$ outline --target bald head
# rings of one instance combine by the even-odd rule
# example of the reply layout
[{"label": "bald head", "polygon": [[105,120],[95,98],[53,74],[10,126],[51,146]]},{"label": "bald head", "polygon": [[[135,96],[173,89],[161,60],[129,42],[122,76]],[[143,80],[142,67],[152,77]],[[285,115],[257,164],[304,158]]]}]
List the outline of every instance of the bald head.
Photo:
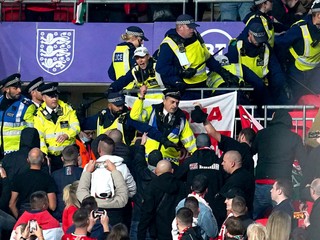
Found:
[{"label": "bald head", "polygon": [[317,178],[313,180],[311,184],[310,189],[311,197],[315,200],[319,198],[320,196],[320,178]]},{"label": "bald head", "polygon": [[30,164],[30,165],[34,165],[41,166],[42,162],[43,162],[44,158],[43,154],[39,148],[34,148],[30,150],[28,156],[28,160]]},{"label": "bald head", "polygon": [[121,131],[120,131],[117,129],[114,129],[110,130],[107,134],[115,143],[119,143],[122,142],[122,135]]},{"label": "bald head", "polygon": [[114,141],[109,137],[107,136],[105,137],[99,141],[98,148],[98,152],[100,156],[107,155],[112,155],[114,148]]},{"label": "bald head", "polygon": [[232,151],[227,151],[224,155],[222,164],[225,171],[226,172],[230,174],[231,174],[236,170],[242,167],[242,159],[241,154],[237,151],[236,151],[230,150]]},{"label": "bald head", "polygon": [[173,172],[171,163],[169,161],[165,160],[162,160],[158,162],[155,170],[156,175],[158,176],[162,174],[167,172],[171,172],[171,173]]},{"label": "bald head", "polygon": [[227,152],[225,153],[227,154],[225,154],[228,159],[229,157],[229,159],[237,164],[243,165],[242,164],[242,158],[241,154],[237,151],[232,150]]}]

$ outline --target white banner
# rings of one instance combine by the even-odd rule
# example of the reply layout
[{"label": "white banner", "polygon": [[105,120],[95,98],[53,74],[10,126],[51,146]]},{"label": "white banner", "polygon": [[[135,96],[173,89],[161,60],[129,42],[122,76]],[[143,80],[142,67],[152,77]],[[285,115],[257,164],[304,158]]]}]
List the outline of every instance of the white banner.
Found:
[{"label": "white banner", "polygon": [[[203,126],[203,124],[195,123],[190,119],[191,112],[194,108],[194,103],[199,102],[202,106],[204,111],[208,112],[208,118],[216,130],[228,136],[233,136],[236,109],[237,95],[237,91],[209,98],[201,99],[198,100],[180,101],[179,106],[186,114],[187,118],[189,121],[192,129],[195,134],[205,133],[206,132]],[[149,106],[153,104],[159,103],[163,100],[144,99],[144,105],[145,107]],[[134,102],[138,98],[130,96],[126,96],[126,100],[127,106],[131,108]]]}]

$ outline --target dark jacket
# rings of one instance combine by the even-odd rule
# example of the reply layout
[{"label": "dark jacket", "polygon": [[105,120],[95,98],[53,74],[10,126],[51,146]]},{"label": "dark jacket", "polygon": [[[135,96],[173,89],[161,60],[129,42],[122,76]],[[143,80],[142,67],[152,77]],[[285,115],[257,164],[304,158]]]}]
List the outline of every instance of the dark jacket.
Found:
[{"label": "dark jacket", "polygon": [[183,234],[180,240],[203,240],[202,236],[201,235],[200,228],[196,226],[197,227],[193,227],[186,230]]},{"label": "dark jacket", "polygon": [[320,219],[320,196],[314,203],[310,216],[310,224],[307,230],[308,235],[307,240],[319,240]]},{"label": "dark jacket", "polygon": [[153,179],[150,183],[146,191],[145,199],[143,203],[140,222],[138,228],[138,239],[145,239],[147,229],[149,228],[150,234],[152,238],[156,238],[160,240],[165,240],[172,239],[171,234],[172,222],[175,216],[175,208],[181,199],[182,200],[186,195],[185,188],[182,182],[181,182],[174,177],[172,173],[167,172],[160,175]]},{"label": "dark jacket", "polygon": [[256,179],[271,179],[284,178],[291,179],[292,165],[294,160],[297,159],[303,167],[306,154],[301,137],[297,134],[291,131],[292,123],[292,119],[288,112],[284,110],[279,110],[275,112],[273,119],[268,127],[259,131],[252,145],[252,150],[253,154],[258,153],[258,159],[256,169]]},{"label": "dark jacket", "polygon": [[209,148],[205,148],[203,149],[199,149],[194,152],[191,157],[188,158],[180,165],[174,175],[181,180],[186,181],[187,185],[187,190],[190,191],[192,183],[194,177],[200,174],[204,175],[208,178],[209,184],[208,188],[208,192],[205,197],[205,199],[209,204],[212,209],[213,206],[214,196],[219,192],[223,184],[223,169],[221,165],[221,159],[218,158],[214,151]]}]

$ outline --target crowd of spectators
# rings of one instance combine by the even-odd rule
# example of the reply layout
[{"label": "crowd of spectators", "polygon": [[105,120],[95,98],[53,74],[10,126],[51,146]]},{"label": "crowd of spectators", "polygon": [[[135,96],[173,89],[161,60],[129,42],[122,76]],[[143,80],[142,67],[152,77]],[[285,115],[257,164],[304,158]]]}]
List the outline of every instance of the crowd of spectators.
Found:
[{"label": "crowd of spectators", "polygon": [[[231,65],[243,71],[243,75],[239,75],[210,55],[196,29],[198,25],[190,15],[180,15],[176,21],[176,28],[169,30],[156,57],[160,65],[152,60],[148,51],[142,44],[148,40],[140,27],[128,27],[123,37],[124,42],[117,46],[108,72],[115,80],[106,93],[107,107],[92,117],[87,117],[59,98],[58,82],[45,83],[44,78],[37,78],[28,85],[24,92],[25,96],[21,93],[21,75],[17,73],[7,77],[0,82],[2,93],[0,98],[1,136],[1,175],[0,228],[1,239],[61,239],[65,240],[90,239],[246,239],[319,239],[319,229],[320,173],[317,168],[307,172],[317,161],[314,156],[319,147],[313,149],[309,152],[299,135],[291,131],[293,120],[286,110],[280,109],[274,112],[269,126],[255,133],[252,129],[241,129],[237,140],[228,137],[217,131],[199,103],[195,103],[190,120],[201,125],[206,133],[195,135],[185,114],[179,107],[180,100],[197,96],[190,93],[187,88],[205,86],[207,78],[206,67],[220,76],[219,86],[240,86],[240,78],[247,82],[254,75],[259,88],[252,97],[265,96],[265,104],[269,98],[279,103],[285,103],[285,70],[292,70],[302,74],[315,74],[319,67],[319,49],[320,1],[316,0],[311,7],[312,14],[292,26],[279,41],[283,42],[299,31],[305,33],[296,41],[285,44],[294,60],[282,69],[273,50],[277,45],[277,39],[273,42],[273,24],[264,24],[268,16],[262,10],[272,2],[260,0],[254,3],[257,7],[254,17],[247,16],[247,25],[241,35],[230,43],[228,57]],[[292,198],[292,168],[294,161],[298,161],[302,169],[302,178],[296,199]],[[118,91],[124,88],[138,88],[138,93],[130,110],[127,106],[124,95]],[[317,85],[302,78],[300,84],[317,93]],[[161,96],[162,102],[145,107],[145,99]],[[212,148],[210,137],[215,139],[223,152],[222,157]],[[295,48],[298,43],[309,47],[307,55]],[[155,94],[150,89],[161,89],[162,83],[166,87],[165,91]],[[258,158],[255,165],[253,157],[256,153]],[[294,97],[298,98],[301,94],[296,91]]]}]

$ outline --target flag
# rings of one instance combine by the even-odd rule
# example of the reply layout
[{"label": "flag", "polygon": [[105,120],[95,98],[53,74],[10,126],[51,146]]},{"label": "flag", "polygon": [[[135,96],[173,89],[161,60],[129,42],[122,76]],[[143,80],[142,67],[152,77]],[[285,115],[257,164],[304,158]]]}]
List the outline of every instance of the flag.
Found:
[{"label": "flag", "polygon": [[240,116],[242,129],[245,128],[251,128],[256,132],[264,128],[263,127],[249,112],[241,105],[239,105],[239,114]]}]

